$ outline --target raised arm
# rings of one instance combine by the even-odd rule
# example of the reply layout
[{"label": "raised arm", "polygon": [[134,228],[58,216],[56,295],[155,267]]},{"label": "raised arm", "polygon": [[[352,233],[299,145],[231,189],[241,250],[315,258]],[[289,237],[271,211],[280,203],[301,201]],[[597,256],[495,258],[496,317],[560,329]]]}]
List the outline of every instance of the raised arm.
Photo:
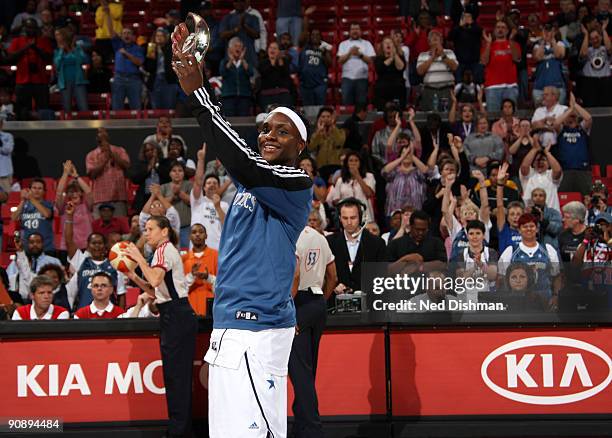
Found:
[{"label": "raised arm", "polygon": [[532,149],[526,154],[522,162],[520,167],[520,171],[523,176],[527,176],[529,174],[530,168],[536,155],[540,150],[539,145],[539,141],[537,140],[537,136],[533,136],[534,141],[532,145]]},{"label": "raised arm", "polygon": [[496,206],[497,204],[496,213],[497,225],[499,232],[503,229],[506,222],[505,210],[504,205],[503,195],[504,185],[504,178],[506,177],[508,168],[509,166],[507,162],[504,162],[500,167],[498,171],[497,179],[496,184]]},{"label": "raised arm", "polygon": [[548,161],[552,171],[552,176],[553,180],[557,181],[561,178],[563,171],[561,165],[550,151],[552,145],[549,145],[545,148],[544,153]]},{"label": "raised arm", "polygon": [[490,217],[489,202],[488,198],[487,189],[485,185],[485,178],[480,170],[472,170],[472,176],[477,179],[479,183],[479,187],[480,207],[480,220],[486,225],[489,221]]},{"label": "raised arm", "polygon": [[74,206],[69,203],[68,204],[65,211],[66,217],[64,228],[64,237],[69,260],[72,259],[78,248],[74,240],[74,228],[73,224],[74,214]]},{"label": "raised arm", "polygon": [[194,177],[194,181],[192,189],[192,193],[195,199],[199,199],[202,194],[202,191],[205,173],[206,146],[206,142],[204,142],[201,149],[197,153],[197,159],[196,172]]},{"label": "raised arm", "polygon": [[204,80],[200,67],[193,56],[182,54],[179,48],[189,33],[182,22],[173,34],[173,54],[181,63],[174,66],[182,88],[188,96],[188,105],[197,119],[212,154],[220,160],[234,180],[252,192],[259,201],[285,217],[301,214],[295,211],[296,207],[302,209],[305,200],[311,196],[312,181],[303,170],[281,165],[272,165],[262,158],[259,153],[254,152],[222,116],[208,82]]}]

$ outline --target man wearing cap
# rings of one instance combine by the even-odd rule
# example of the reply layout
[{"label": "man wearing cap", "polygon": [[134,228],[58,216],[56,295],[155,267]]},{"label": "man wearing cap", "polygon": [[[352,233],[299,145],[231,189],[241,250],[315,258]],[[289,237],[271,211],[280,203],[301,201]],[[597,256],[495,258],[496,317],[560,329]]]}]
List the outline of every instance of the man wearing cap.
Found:
[{"label": "man wearing cap", "polygon": [[130,232],[126,221],[122,222],[117,217],[113,217],[115,209],[114,205],[110,203],[104,203],[98,206],[100,217],[92,222],[92,232],[102,234],[106,239],[110,233],[126,234]]},{"label": "man wearing cap", "polygon": [[174,66],[181,86],[188,97],[188,104],[201,127],[212,156],[217,156],[233,179],[237,192],[225,218],[219,251],[219,263],[213,311],[214,326],[205,360],[209,363],[209,437],[286,437],[287,367],[296,325],[295,309],[290,292],[296,266],[295,252],[297,240],[306,223],[312,200],[312,181],[303,170],[295,168],[298,157],[306,148],[307,132],[305,124],[299,115],[289,108],[279,107],[270,112],[263,124],[258,140],[259,153],[252,151],[221,115],[219,107],[208,83],[202,76],[202,69],[193,56],[182,54],[182,47],[189,33],[185,25],[181,23],[173,35]]},{"label": "man wearing cap", "polygon": [[428,39],[430,50],[419,54],[417,61],[417,73],[423,77],[423,89],[420,100],[420,109],[424,111],[443,111],[442,99],[446,100],[447,105],[450,105],[451,93],[453,91],[454,79],[454,72],[458,66],[457,60],[452,50],[444,49],[443,44],[443,37],[439,30],[434,29],[429,32]]}]

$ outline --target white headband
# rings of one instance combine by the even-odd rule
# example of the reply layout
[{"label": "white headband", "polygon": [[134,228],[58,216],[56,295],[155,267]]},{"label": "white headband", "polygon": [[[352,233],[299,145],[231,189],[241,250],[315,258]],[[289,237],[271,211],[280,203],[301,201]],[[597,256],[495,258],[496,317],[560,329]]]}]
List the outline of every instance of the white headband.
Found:
[{"label": "white headband", "polygon": [[268,116],[275,113],[280,113],[285,115],[289,117],[298,130],[303,141],[306,142],[307,140],[307,130],[305,125],[302,120],[298,115],[298,114],[289,108],[281,106],[271,111]]}]

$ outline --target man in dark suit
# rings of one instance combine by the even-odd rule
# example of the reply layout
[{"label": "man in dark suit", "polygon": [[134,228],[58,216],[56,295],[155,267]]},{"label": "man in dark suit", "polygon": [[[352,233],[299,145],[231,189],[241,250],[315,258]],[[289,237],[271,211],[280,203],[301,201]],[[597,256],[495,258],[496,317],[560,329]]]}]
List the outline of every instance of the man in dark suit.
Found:
[{"label": "man in dark suit", "polygon": [[420,270],[428,272],[435,269],[445,269],[447,260],[446,250],[441,239],[432,236],[428,234],[430,223],[430,218],[428,214],[420,210],[413,212],[410,218],[410,232],[399,238],[391,241],[387,249],[387,257],[390,264],[390,272],[396,272],[411,273],[417,270]]},{"label": "man in dark suit", "polygon": [[331,250],[335,257],[338,281],[335,293],[342,293],[349,290],[361,290],[361,279],[362,263],[367,262],[386,262],[386,248],[384,240],[371,234],[366,230],[362,221],[365,208],[362,202],[354,198],[346,198],[338,204],[340,220],[342,226],[342,230],[327,237]]}]

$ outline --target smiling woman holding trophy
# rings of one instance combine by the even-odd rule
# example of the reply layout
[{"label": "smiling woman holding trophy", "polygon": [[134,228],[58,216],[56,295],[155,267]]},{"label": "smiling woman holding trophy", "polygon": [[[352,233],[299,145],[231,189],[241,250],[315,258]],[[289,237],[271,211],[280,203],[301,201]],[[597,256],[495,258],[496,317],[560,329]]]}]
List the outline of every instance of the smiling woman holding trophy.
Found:
[{"label": "smiling woman holding trophy", "polygon": [[191,14],[185,23],[178,24],[172,36],[173,48],[173,66],[183,90],[189,97],[188,104],[202,129],[203,138],[212,154],[218,158],[231,176],[237,191],[224,223],[219,250],[219,265],[213,309],[213,330],[205,360],[209,365],[209,437],[214,438],[271,437],[286,438],[287,420],[287,367],[296,326],[295,311],[291,291],[296,262],[296,242],[306,223],[312,198],[312,181],[305,172],[296,168],[297,158],[307,145],[307,126],[299,114],[286,107],[278,107],[267,115],[258,138],[259,153],[253,152],[221,115],[220,108],[202,71],[203,57],[210,40],[205,27]]}]

